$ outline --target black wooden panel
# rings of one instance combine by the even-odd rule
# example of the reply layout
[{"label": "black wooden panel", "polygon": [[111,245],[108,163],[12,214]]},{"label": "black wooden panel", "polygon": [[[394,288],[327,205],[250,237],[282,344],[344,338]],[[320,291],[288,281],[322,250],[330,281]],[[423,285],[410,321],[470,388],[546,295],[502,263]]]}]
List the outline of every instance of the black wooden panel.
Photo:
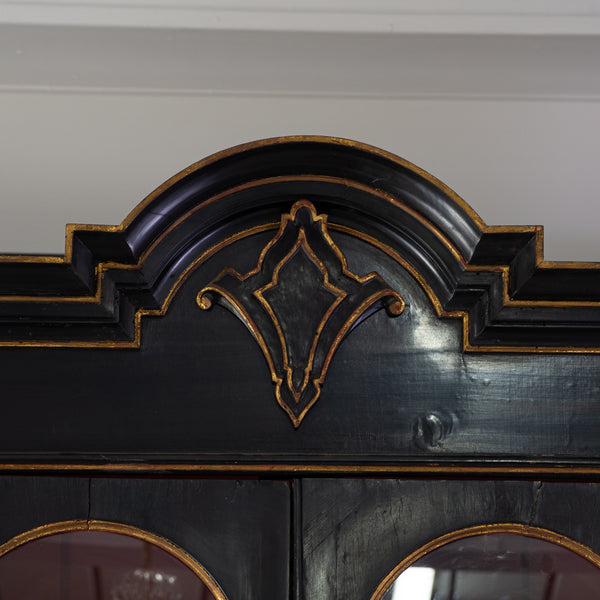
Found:
[{"label": "black wooden panel", "polygon": [[[256,247],[250,239],[222,251],[193,273],[175,296],[165,317],[145,317],[142,322],[142,347],[138,350],[41,348],[1,348],[5,417],[0,424],[0,451],[3,462],[45,460],[218,462],[225,460],[268,462],[426,462],[513,459],[595,461],[600,454],[600,359],[599,355],[574,354],[462,353],[460,319],[439,319],[421,286],[397,264],[368,245],[356,245],[340,236],[336,237],[354,272],[365,275],[376,264],[383,279],[406,300],[407,308],[397,319],[391,319],[382,311],[370,317],[348,335],[333,358],[319,398],[296,431],[277,402],[266,361],[257,343],[239,320],[222,307],[202,312],[195,302],[197,292],[229,265],[244,273],[256,264]],[[419,422],[432,416],[443,423],[444,434],[437,440],[420,439]],[[264,233],[259,248],[271,237]]]},{"label": "black wooden panel", "polygon": [[598,484],[556,483],[543,483],[528,481],[436,481],[430,480],[308,479],[303,481],[302,503],[304,563],[304,591],[306,600],[368,600],[384,577],[405,557],[428,542],[444,534],[475,525],[495,523],[515,523],[540,527],[556,531],[600,551],[599,519],[594,514],[600,492]]},{"label": "black wooden panel", "polygon": [[85,478],[38,476],[0,476],[0,545],[15,536],[40,526],[61,521],[84,519],[88,517],[89,501],[89,480]]},{"label": "black wooden panel", "polygon": [[538,483],[536,508],[532,518],[532,524],[543,527],[547,527],[557,532],[577,540],[600,553],[600,512],[597,508],[600,502],[600,487],[598,483],[581,482],[576,484],[566,482]]},{"label": "black wooden panel", "polygon": [[94,283],[91,277],[84,275],[82,280],[74,267],[69,264],[52,262],[43,262],[43,258],[38,262],[0,262],[0,295],[34,295],[38,294],[62,296],[77,295],[88,295],[92,292]]},{"label": "black wooden panel", "polygon": [[230,600],[281,600],[289,597],[290,553],[291,542],[290,537],[290,486],[288,482],[248,480],[159,479],[113,479],[92,479],[91,496],[91,518],[128,524],[152,532],[172,541],[199,561],[215,579]]}]

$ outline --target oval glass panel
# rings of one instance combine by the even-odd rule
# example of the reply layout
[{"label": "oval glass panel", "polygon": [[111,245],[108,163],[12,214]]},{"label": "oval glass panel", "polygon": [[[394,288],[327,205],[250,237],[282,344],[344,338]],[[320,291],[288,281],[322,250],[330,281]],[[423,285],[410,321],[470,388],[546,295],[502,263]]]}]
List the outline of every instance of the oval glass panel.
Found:
[{"label": "oval glass panel", "polygon": [[0,600],[44,599],[50,600],[218,600],[224,596],[213,594],[210,583],[204,581],[185,564],[171,553],[148,540],[123,534],[103,531],[70,531],[41,537],[20,545],[0,557]]},{"label": "oval glass panel", "polygon": [[493,533],[460,538],[442,545],[423,555],[400,573],[378,598],[382,600],[567,600],[596,597],[600,588],[600,570],[590,559],[575,551],[546,539],[510,533]]}]

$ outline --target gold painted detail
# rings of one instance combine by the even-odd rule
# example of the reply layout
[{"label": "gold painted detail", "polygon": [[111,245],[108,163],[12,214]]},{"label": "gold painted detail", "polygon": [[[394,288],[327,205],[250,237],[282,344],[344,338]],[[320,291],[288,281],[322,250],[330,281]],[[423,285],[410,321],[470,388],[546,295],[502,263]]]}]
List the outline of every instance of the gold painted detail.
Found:
[{"label": "gold painted detail", "polygon": [[227,600],[225,594],[210,574],[189,554],[168,540],[157,535],[130,525],[108,521],[77,519],[46,524],[31,530],[19,534],[0,546],[0,558],[9,552],[27,543],[52,535],[81,531],[91,531],[120,534],[136,538],[156,546],[176,558],[193,572],[209,590],[215,600]]},{"label": "gold painted detail", "polygon": [[283,214],[279,231],[260,253],[256,267],[244,276],[229,267],[197,294],[197,304],[206,311],[216,303],[224,305],[240,318],[255,338],[264,354],[271,373],[277,401],[297,427],[318,398],[333,355],[346,335],[363,320],[378,309],[385,308],[390,317],[401,315],[405,307],[402,297],[375,272],[360,277],[348,270],[346,259],[329,235],[326,215],[319,215],[311,202],[304,200],[295,203],[289,214]]},{"label": "gold painted detail", "polygon": [[600,481],[600,466],[546,465],[525,464],[507,466],[501,465],[473,465],[469,466],[437,463],[411,464],[337,464],[333,462],[293,463],[249,463],[232,461],[230,462],[198,463],[118,463],[112,462],[100,464],[92,463],[0,463],[0,473],[25,473],[34,472],[59,473],[106,473],[127,474],[135,473],[152,475],[169,473],[203,475],[241,474],[254,475],[274,474],[286,476],[290,474],[329,475],[376,476],[386,476],[429,477],[433,476],[458,477],[500,477],[520,479],[528,479],[549,476],[567,479],[583,477],[588,480]]}]

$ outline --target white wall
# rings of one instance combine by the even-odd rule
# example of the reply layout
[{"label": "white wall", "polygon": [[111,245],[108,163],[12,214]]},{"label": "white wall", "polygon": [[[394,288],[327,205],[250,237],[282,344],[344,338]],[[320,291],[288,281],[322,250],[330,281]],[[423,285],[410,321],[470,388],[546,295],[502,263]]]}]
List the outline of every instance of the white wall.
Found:
[{"label": "white wall", "polygon": [[449,28],[424,35],[358,32],[274,31],[127,28],[0,23],[0,181],[0,252],[63,253],[65,222],[118,223],[150,191],[177,171],[211,153],[255,138],[304,133],[349,137],[388,149],[428,170],[458,192],[490,224],[544,224],[546,228],[546,258],[553,260],[600,260],[597,226],[600,196],[595,186],[600,144],[600,37],[576,30],[532,36],[513,31],[456,33]]}]

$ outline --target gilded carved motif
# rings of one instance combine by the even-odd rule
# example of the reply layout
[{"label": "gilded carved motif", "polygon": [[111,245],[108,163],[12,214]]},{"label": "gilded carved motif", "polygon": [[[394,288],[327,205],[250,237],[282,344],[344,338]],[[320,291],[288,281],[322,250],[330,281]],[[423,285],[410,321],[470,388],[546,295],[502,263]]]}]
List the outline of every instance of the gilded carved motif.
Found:
[{"label": "gilded carved motif", "polygon": [[405,306],[402,297],[375,272],[360,277],[348,270],[345,258],[330,236],[327,227],[327,215],[319,215],[311,202],[303,200],[295,203],[289,214],[283,214],[278,233],[261,252],[256,268],[244,275],[230,268],[226,269],[197,295],[199,307],[207,311],[215,301],[228,308],[242,320],[261,347],[270,369],[277,401],[290,417],[295,427],[299,426],[307,412],[319,397],[333,355],[346,335],[363,320],[378,309],[385,307],[390,316],[400,316]]}]

